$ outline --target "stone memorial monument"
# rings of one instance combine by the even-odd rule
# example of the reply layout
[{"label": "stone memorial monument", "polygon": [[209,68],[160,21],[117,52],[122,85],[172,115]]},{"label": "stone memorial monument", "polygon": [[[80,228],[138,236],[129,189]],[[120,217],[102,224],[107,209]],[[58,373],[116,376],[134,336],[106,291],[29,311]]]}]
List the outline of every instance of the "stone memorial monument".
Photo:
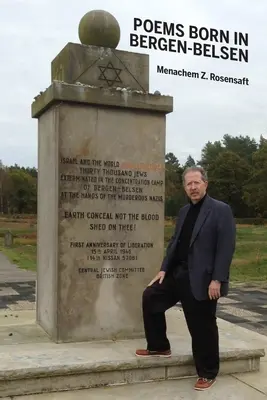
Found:
[{"label": "stone memorial monument", "polygon": [[32,105],[32,118],[38,118],[38,252],[37,287],[37,322],[55,342],[72,342],[108,339],[128,339],[143,336],[142,302],[142,292],[158,270],[164,253],[164,176],[166,114],[173,111],[173,97],[149,94],[149,55],[116,50],[120,37],[120,28],[116,19],[106,11],[91,11],[82,18],[79,27],[79,36],[82,44],[68,43],[52,62],[51,75],[51,85],[35,99]]}]

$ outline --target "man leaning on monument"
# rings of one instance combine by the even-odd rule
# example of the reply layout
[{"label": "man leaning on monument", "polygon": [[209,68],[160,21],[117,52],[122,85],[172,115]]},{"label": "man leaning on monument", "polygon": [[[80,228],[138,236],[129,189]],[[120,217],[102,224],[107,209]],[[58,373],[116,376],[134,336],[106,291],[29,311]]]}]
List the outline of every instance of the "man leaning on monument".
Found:
[{"label": "man leaning on monument", "polygon": [[180,301],[182,305],[187,325],[192,341],[192,350],[198,378],[194,388],[198,390],[207,390],[215,383],[219,370],[219,338],[216,317],[217,302],[220,297],[228,295],[229,279],[229,271],[235,249],[235,242],[236,228],[231,208],[226,204],[211,197],[206,193],[208,184],[206,172],[200,167],[191,167],[186,169],[183,175],[183,182],[185,191],[190,200],[188,204],[180,209],[177,219],[174,233],[168,245],[160,271],[143,292],[143,312],[144,326],[147,343],[146,349],[136,351],[136,355],[140,357],[171,357],[170,343],[166,335],[166,325],[165,312]]}]

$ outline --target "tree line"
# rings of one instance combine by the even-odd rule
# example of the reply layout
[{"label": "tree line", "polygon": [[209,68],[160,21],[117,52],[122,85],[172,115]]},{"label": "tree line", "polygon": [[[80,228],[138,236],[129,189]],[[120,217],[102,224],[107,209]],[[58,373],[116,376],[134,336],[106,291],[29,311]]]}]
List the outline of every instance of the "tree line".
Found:
[{"label": "tree line", "polygon": [[185,164],[181,165],[176,157],[173,153],[166,154],[165,162],[166,170],[165,203],[165,216],[175,216],[179,208],[187,202],[183,188],[182,175],[186,167],[197,165],[202,166],[208,172],[208,193],[213,197],[219,200],[227,202],[231,207],[236,218],[242,219],[249,218],[258,220],[267,218],[267,139],[261,136],[259,142],[248,136],[231,136],[226,133],[220,141],[210,142],[206,143],[201,152],[201,156],[200,160],[195,160],[189,155]]},{"label": "tree line", "polygon": [[[210,195],[231,205],[233,211],[236,218],[253,218],[262,219],[267,218],[267,140],[261,136],[259,142],[248,136],[232,136],[225,134],[221,141],[207,142],[201,152],[200,160],[194,160],[190,154],[183,166],[173,153],[167,153],[165,157],[165,216],[170,217],[177,215],[178,209],[186,203],[187,199],[183,188],[182,175],[186,167],[197,165],[204,167],[208,174],[209,185],[208,190]],[[0,213],[9,214],[35,214],[37,210],[37,180],[38,172],[36,168],[23,167],[16,165],[6,167],[0,161]]]},{"label": "tree line", "polygon": [[16,164],[8,167],[3,165],[0,160],[0,214],[37,214],[37,179],[38,173],[36,168],[29,168],[22,167]]}]

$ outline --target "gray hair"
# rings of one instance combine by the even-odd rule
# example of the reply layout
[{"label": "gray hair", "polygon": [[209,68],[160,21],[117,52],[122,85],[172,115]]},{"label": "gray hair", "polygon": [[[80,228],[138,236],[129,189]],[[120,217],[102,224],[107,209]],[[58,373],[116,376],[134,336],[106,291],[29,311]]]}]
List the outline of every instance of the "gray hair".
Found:
[{"label": "gray hair", "polygon": [[198,166],[193,166],[191,167],[187,167],[184,171],[182,175],[183,183],[185,180],[185,175],[189,172],[200,172],[201,176],[201,179],[205,182],[209,181],[208,180],[207,172],[202,167]]}]

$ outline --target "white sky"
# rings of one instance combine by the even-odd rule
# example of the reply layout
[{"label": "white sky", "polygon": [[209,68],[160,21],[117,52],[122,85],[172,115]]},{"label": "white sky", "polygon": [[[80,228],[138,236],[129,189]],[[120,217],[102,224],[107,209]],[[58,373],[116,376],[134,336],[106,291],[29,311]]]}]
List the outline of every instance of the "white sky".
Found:
[{"label": "white sky", "polygon": [[[85,13],[93,9],[104,9],[110,12],[118,19],[121,29],[121,39],[118,49],[146,53],[150,54],[150,91],[160,90],[161,94],[168,94],[174,96],[174,112],[167,117],[166,151],[172,151],[182,163],[190,153],[197,160],[200,156],[201,149],[207,141],[220,140],[224,134],[254,136],[257,140],[262,133],[266,138],[267,128],[267,49],[265,42],[267,35],[267,0],[258,0],[254,3],[250,0],[226,0],[222,2],[211,0],[164,0],[138,0],[126,2],[119,0],[52,0],[0,0],[0,48],[1,60],[0,67],[1,85],[0,110],[0,160],[7,165],[15,163],[26,166],[37,166],[37,121],[31,118],[31,104],[35,95],[50,85],[50,66],[52,60],[68,42],[78,42],[78,25],[81,18]],[[129,48],[129,35],[133,30],[133,17],[147,18],[190,25],[204,26],[234,31],[249,32],[249,64],[156,51]],[[184,68],[188,70],[213,72],[223,75],[250,78],[250,86],[241,86],[160,75],[156,72],[157,63],[168,68]]]}]

